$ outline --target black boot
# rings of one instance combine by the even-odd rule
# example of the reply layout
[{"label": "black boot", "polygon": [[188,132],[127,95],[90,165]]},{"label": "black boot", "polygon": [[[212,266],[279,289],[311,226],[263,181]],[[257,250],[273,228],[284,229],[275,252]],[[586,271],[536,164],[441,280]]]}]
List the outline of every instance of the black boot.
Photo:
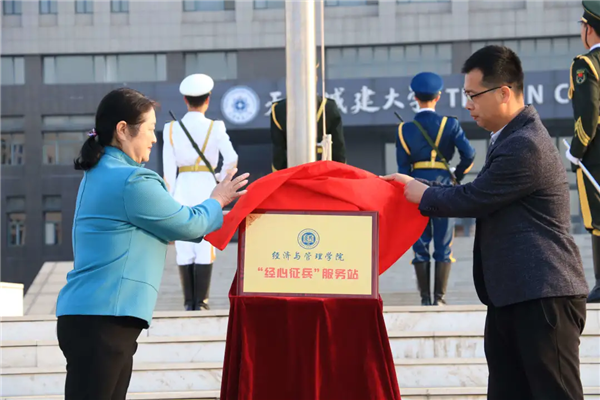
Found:
[{"label": "black boot", "polygon": [[212,268],[212,264],[194,264],[194,305],[195,310],[209,310],[208,302],[209,296],[209,292],[211,280]]},{"label": "black boot", "polygon": [[435,265],[434,292],[434,300],[433,305],[445,305],[446,303],[444,299],[445,294],[451,266],[451,262],[436,262]]},{"label": "black boot", "polygon": [[593,264],[595,280],[595,285],[589,294],[587,299],[587,303],[600,303],[600,236],[592,235],[592,242]]},{"label": "black boot", "polygon": [[179,272],[181,283],[182,288],[184,296],[184,307],[186,311],[193,310],[194,308],[194,303],[193,280],[193,263],[188,265],[179,265]]},{"label": "black boot", "polygon": [[420,293],[421,299],[421,305],[426,306],[431,305],[430,286],[430,262],[415,262],[414,266],[417,279],[418,289]]}]

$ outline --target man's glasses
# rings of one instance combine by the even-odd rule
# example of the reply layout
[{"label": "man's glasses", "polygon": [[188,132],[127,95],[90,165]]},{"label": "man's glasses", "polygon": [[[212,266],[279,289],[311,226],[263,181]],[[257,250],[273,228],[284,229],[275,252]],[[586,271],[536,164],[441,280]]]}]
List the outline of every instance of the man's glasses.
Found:
[{"label": "man's glasses", "polygon": [[484,94],[501,88],[505,86],[511,89],[512,87],[507,85],[503,85],[501,86],[495,87],[478,93],[472,94],[467,93],[463,88],[463,92],[466,97],[468,101],[474,101],[472,100],[476,97]]}]

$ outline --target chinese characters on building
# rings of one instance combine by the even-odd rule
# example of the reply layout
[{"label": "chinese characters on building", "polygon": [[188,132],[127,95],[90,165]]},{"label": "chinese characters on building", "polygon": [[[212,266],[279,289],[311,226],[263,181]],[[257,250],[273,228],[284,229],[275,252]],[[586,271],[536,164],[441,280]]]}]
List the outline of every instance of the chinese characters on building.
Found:
[{"label": "chinese characters on building", "polygon": [[[391,87],[376,90],[366,85],[362,85],[357,91],[351,92],[344,87],[333,87],[331,92],[326,92],[326,97],[335,101],[342,114],[355,115],[361,113],[373,114],[382,111],[411,110],[416,113],[419,109],[414,93],[409,86],[405,88]],[[449,108],[465,108],[467,101],[462,89],[457,87],[449,87],[442,90],[442,101],[448,101]],[[525,87],[526,103],[531,104],[544,104],[544,84],[530,84]],[[567,96],[568,84],[560,84],[553,89],[554,100],[561,105],[570,102]],[[281,91],[269,92],[270,100],[264,104],[266,109],[264,115],[270,117],[272,104],[279,101],[285,97]]]}]

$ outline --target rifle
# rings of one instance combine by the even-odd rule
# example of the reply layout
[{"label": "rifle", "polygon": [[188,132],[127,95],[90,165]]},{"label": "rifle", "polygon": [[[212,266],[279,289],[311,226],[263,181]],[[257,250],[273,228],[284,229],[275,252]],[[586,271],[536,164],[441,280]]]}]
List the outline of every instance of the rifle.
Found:
[{"label": "rifle", "polygon": [[172,111],[169,110],[169,113],[173,120],[177,121],[186,135],[190,141],[192,145],[200,157],[206,165],[211,173],[214,179],[216,184],[219,184],[218,179],[217,181],[216,175],[211,165],[202,152],[196,143],[191,136],[189,132],[185,126],[181,121],[176,118]]},{"label": "rifle", "polygon": [[[439,149],[428,135],[421,125],[417,121],[413,121],[415,125],[419,130],[428,143],[436,153],[440,156],[441,160],[445,166],[451,177],[451,179],[454,185],[459,185],[458,181],[455,175],[451,169],[449,164],[443,155],[439,150]],[[404,122],[402,118],[395,112],[394,112],[400,121]]]}]

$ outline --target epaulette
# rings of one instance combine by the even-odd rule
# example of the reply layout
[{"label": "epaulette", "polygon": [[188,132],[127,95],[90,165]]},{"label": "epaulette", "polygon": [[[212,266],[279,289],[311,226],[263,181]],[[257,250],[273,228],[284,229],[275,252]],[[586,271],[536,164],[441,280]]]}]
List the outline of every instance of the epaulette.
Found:
[{"label": "epaulette", "polygon": [[452,118],[458,120],[458,117],[453,115],[446,115],[447,118]]},{"label": "epaulette", "polygon": [[[600,77],[594,65],[588,56],[591,53],[589,52],[585,54],[581,54],[574,57],[573,61],[570,67],[570,84],[568,94],[568,99],[572,99],[574,91],[573,72],[573,67],[576,60],[581,59],[585,61],[591,72],[597,80],[600,80]],[[585,80],[585,74],[584,77]]]}]

